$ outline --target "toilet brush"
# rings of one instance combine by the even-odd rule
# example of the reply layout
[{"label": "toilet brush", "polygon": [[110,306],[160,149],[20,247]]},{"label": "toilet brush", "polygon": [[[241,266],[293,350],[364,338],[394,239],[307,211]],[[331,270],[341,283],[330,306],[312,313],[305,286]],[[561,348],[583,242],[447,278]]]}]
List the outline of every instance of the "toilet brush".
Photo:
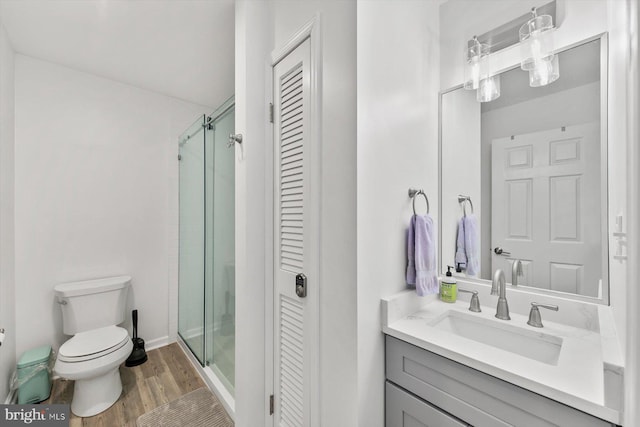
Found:
[{"label": "toilet brush", "polygon": [[133,331],[133,349],[130,355],[127,359],[125,363],[126,366],[129,367],[137,366],[147,361],[148,357],[145,351],[144,344],[144,339],[137,337],[137,328],[138,316],[137,309],[132,311]]}]

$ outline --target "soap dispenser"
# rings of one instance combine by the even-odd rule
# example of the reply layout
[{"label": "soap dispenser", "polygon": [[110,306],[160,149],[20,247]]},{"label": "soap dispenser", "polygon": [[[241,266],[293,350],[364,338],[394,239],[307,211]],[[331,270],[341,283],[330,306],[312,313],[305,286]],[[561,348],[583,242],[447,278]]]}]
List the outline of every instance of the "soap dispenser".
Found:
[{"label": "soap dispenser", "polygon": [[452,303],[456,302],[457,298],[457,282],[453,277],[451,271],[452,266],[447,266],[447,271],[444,278],[441,280],[440,293],[440,299],[445,302]]}]

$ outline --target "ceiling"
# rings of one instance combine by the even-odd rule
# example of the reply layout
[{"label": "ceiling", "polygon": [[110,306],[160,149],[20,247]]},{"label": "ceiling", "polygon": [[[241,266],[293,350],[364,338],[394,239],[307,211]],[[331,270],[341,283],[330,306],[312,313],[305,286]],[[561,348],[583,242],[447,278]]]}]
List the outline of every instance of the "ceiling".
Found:
[{"label": "ceiling", "polygon": [[4,25],[16,52],[56,63],[79,70],[210,107],[218,106],[234,93],[234,0],[0,0],[0,19]]}]

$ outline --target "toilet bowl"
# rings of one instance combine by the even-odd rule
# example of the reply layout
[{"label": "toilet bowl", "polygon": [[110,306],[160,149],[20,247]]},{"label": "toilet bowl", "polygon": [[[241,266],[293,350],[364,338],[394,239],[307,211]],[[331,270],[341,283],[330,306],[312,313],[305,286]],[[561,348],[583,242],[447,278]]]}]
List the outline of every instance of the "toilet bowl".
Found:
[{"label": "toilet bowl", "polygon": [[133,345],[128,333],[125,329],[115,326],[111,326],[77,334],[60,347],[54,370],[61,377],[71,380],[75,380],[74,393],[71,408],[72,412],[78,416],[83,417],[93,416],[109,408],[120,397],[122,386],[118,367],[127,359],[132,350]]},{"label": "toilet bowl", "polygon": [[127,330],[117,326],[124,321],[124,310],[126,299],[126,294],[131,278],[127,276],[116,277],[57,285],[54,289],[58,302],[62,308],[64,333],[73,336],[60,347],[54,367],[54,372],[63,378],[75,381],[71,410],[76,416],[85,417],[96,415],[112,406],[120,396],[122,389],[119,367],[131,353],[133,344]]}]

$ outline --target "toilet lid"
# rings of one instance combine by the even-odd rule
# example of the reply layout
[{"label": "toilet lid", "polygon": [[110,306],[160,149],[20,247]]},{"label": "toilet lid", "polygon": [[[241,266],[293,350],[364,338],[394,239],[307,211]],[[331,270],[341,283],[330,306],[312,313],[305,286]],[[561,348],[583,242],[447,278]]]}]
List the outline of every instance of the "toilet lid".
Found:
[{"label": "toilet lid", "polygon": [[83,332],[77,334],[62,345],[59,350],[59,355],[66,359],[80,358],[84,359],[87,355],[96,357],[103,353],[109,353],[118,349],[130,339],[128,333],[125,329],[115,326],[110,326],[104,328]]}]

